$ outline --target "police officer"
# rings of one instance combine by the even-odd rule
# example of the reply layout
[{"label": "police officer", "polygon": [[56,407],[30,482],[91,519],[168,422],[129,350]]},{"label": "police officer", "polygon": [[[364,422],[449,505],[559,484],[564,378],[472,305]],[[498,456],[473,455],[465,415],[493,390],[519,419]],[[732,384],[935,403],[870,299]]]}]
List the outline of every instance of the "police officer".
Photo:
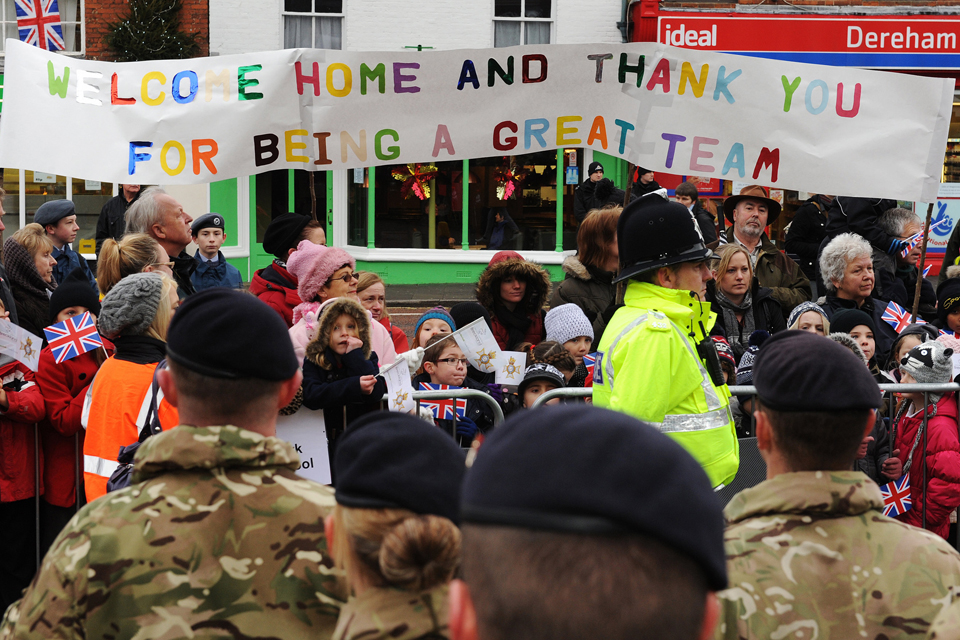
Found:
[{"label": "police officer", "polygon": [[594,374],[594,403],[621,411],[653,424],[681,444],[701,464],[715,487],[728,483],[735,477],[739,464],[738,444],[729,403],[730,397],[709,332],[717,318],[704,298],[706,282],[712,277],[706,260],[713,254],[706,247],[693,214],[681,204],[667,201],[663,191],[646,195],[628,205],[618,221],[618,241],[622,270],[615,282],[628,279],[623,304],[610,321],[599,344],[599,355]]}]

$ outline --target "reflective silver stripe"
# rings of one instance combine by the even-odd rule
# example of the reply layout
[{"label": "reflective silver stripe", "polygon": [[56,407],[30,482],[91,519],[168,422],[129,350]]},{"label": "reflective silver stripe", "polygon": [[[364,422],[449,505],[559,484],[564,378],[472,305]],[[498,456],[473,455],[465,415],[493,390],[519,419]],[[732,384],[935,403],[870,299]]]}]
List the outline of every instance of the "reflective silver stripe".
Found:
[{"label": "reflective silver stripe", "polygon": [[109,478],[119,465],[117,461],[112,461],[94,456],[88,455],[84,455],[84,472],[93,474],[107,478]]},{"label": "reflective silver stripe", "polygon": [[701,386],[704,392],[708,410],[712,412],[723,407],[719,397],[714,389],[712,382],[708,373],[703,365],[697,352],[686,336],[678,326],[671,321],[670,323],[673,328],[680,337],[689,352],[698,366],[702,377]]},{"label": "reflective silver stripe", "polygon": [[665,416],[663,423],[654,423],[662,433],[677,433],[699,431],[728,427],[732,420],[732,416],[727,408],[723,408],[701,414],[673,414]]},{"label": "reflective silver stripe", "polygon": [[[613,391],[614,373],[612,362],[615,349],[620,340],[628,333],[646,320],[649,315],[645,313],[635,319],[630,323],[618,334],[605,354],[603,361],[604,372],[610,388]],[[653,312],[654,317],[660,319],[660,314]]]}]

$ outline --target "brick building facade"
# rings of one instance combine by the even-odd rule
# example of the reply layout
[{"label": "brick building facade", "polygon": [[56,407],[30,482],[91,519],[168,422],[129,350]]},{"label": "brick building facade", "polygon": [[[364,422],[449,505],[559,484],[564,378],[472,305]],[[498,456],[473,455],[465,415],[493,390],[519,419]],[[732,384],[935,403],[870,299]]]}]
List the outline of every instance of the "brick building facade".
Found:
[{"label": "brick building facade", "polygon": [[[86,0],[84,14],[85,25],[86,59],[113,61],[113,57],[106,43],[106,39],[109,32],[109,25],[129,15],[129,2],[125,0]],[[210,49],[210,36],[209,23],[210,8],[208,0],[182,0],[182,7],[180,15],[181,28],[184,32],[195,34],[200,48],[199,56],[208,56]]]}]

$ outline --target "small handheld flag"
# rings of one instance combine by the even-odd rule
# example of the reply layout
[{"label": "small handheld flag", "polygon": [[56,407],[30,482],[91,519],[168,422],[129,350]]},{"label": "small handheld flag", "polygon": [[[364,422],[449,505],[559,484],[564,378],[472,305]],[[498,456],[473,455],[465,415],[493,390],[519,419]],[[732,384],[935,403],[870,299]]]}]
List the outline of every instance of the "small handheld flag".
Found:
[{"label": "small handheld flag", "polygon": [[[882,315],[881,319],[888,323],[898,334],[911,324],[911,314],[901,306],[892,301],[889,302]],[[926,322],[919,317],[915,320],[917,324],[925,324]]]},{"label": "small handheld flag", "polygon": [[923,272],[923,276],[925,279],[928,275],[933,265],[929,264],[924,268]]},{"label": "small handheld flag", "polygon": [[[900,255],[905,258],[920,242],[923,237],[923,230],[910,238],[907,242],[906,247],[902,250]],[[930,231],[932,231],[948,220],[950,218],[944,218],[939,221],[930,227]],[[926,277],[926,271],[923,276]]]},{"label": "small handheld flag", "polygon": [[[436,419],[454,419],[457,417],[465,417],[467,401],[465,398],[443,398],[445,399],[427,400],[421,400],[421,405],[431,411]],[[429,391],[454,390],[462,389],[462,387],[442,384],[420,382],[420,390]]]},{"label": "small handheld flag", "polygon": [[103,346],[102,342],[90,313],[86,312],[81,315],[72,317],[43,329],[57,364]]},{"label": "small handheld flag", "polygon": [[597,356],[597,352],[595,352],[590,354],[583,356],[583,363],[587,370],[587,378],[584,387],[593,387],[593,379]]},{"label": "small handheld flag", "polygon": [[909,478],[909,475],[905,475],[898,480],[893,481],[879,487],[884,501],[883,515],[891,517],[901,515],[912,508],[912,503]]}]

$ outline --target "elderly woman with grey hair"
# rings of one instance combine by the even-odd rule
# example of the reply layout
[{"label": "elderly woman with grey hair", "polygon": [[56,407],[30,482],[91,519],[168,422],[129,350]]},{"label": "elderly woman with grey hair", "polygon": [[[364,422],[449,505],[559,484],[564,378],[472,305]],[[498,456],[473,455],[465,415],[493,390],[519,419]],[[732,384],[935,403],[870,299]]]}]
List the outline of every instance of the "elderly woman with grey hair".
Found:
[{"label": "elderly woman with grey hair", "polygon": [[835,313],[842,309],[860,309],[873,318],[877,333],[874,337],[876,344],[877,362],[884,362],[897,336],[896,331],[881,318],[888,303],[871,298],[875,283],[871,244],[860,236],[852,233],[845,233],[837,236],[827,244],[820,256],[820,270],[828,294],[818,302],[831,321]]},{"label": "elderly woman with grey hair", "polygon": [[[874,248],[873,257],[876,280],[873,296],[883,301],[893,301],[905,308],[912,308],[919,269],[917,265],[921,250],[919,243],[907,256],[889,255]],[[877,225],[884,232],[893,237],[907,241],[923,229],[922,222],[914,211],[897,207],[883,212],[878,218]],[[932,284],[924,278],[921,283],[921,291],[919,312],[923,319],[929,322],[936,320],[936,310],[937,298]]]}]

